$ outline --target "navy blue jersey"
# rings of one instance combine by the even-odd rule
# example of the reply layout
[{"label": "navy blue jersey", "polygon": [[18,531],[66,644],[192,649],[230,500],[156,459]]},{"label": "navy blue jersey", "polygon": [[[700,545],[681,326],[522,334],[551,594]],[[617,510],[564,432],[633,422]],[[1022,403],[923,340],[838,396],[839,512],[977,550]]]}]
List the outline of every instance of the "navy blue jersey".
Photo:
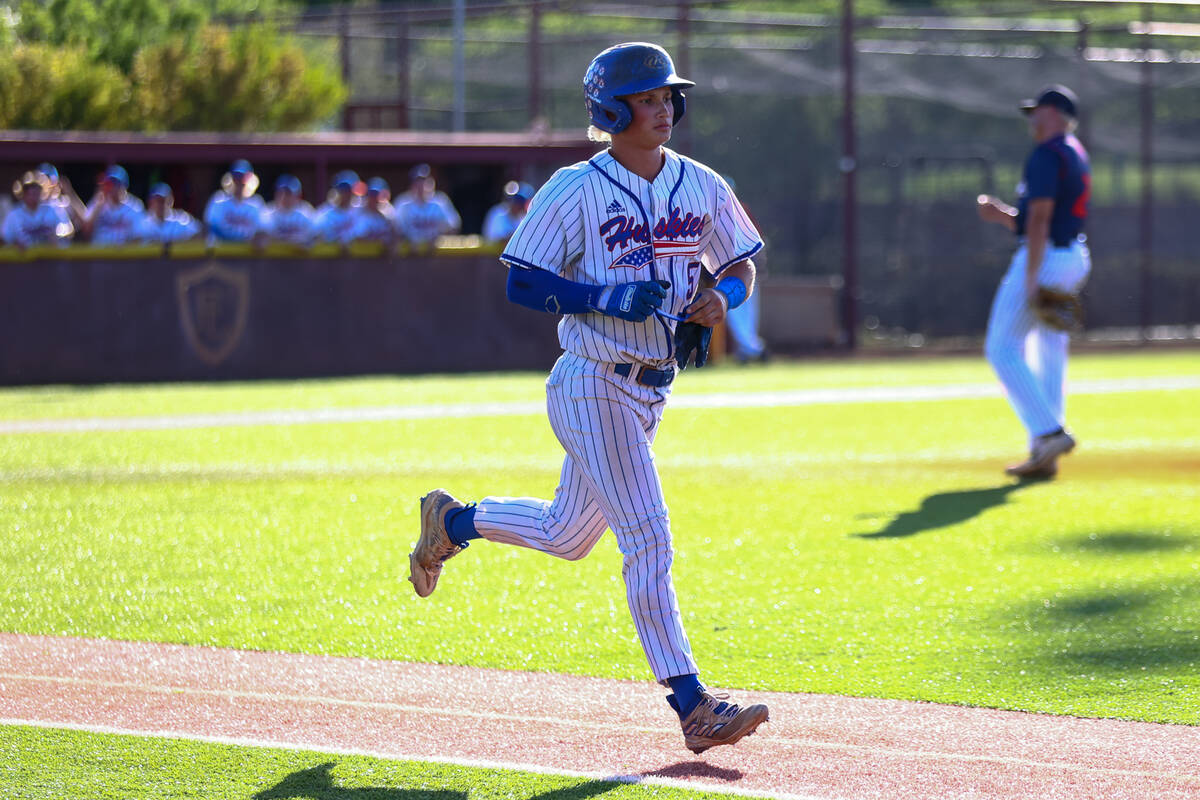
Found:
[{"label": "navy blue jersey", "polygon": [[1018,189],[1018,212],[1016,230],[1018,236],[1025,236],[1029,200],[1052,197],[1054,206],[1050,227],[1050,241],[1056,245],[1064,246],[1082,233],[1087,215],[1091,181],[1089,159],[1085,149],[1075,136],[1068,134],[1055,137],[1039,144],[1031,153],[1025,165],[1023,179]]}]

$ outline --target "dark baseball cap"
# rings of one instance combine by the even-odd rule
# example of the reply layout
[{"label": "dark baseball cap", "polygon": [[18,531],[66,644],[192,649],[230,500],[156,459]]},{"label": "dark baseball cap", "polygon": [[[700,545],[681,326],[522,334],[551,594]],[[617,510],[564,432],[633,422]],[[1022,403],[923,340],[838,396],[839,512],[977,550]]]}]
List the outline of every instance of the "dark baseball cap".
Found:
[{"label": "dark baseball cap", "polygon": [[148,198],[159,197],[168,198],[173,196],[171,188],[166,182],[160,182],[152,186],[148,194]]},{"label": "dark baseball cap", "polygon": [[428,178],[432,176],[432,171],[429,164],[423,163],[415,166],[410,170],[409,175],[410,180],[415,180]]},{"label": "dark baseball cap", "polygon": [[229,170],[230,174],[244,176],[253,174],[254,170],[250,162],[245,159],[237,159],[231,166]]},{"label": "dark baseball cap", "polygon": [[377,193],[390,192],[390,188],[386,180],[380,177],[372,177],[367,183],[366,189],[367,193]]},{"label": "dark baseball cap", "polygon": [[1030,113],[1039,106],[1044,105],[1056,108],[1072,117],[1077,117],[1078,98],[1072,90],[1062,84],[1054,84],[1044,88],[1035,98],[1023,100],[1019,106],[1026,114]]}]

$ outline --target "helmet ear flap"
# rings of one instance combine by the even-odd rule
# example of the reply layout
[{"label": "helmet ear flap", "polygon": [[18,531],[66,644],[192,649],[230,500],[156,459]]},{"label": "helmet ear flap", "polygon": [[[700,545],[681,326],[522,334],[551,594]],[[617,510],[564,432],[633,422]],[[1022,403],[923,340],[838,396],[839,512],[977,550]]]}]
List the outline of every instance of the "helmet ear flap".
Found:
[{"label": "helmet ear flap", "polygon": [[686,100],[685,95],[681,88],[677,87],[672,87],[672,95],[673,115],[672,126],[676,125],[684,115],[686,110]]},{"label": "helmet ear flap", "polygon": [[627,128],[632,121],[632,113],[626,102],[618,98],[607,100],[587,96],[586,102],[590,120],[593,125],[602,131],[612,134],[619,133]]}]

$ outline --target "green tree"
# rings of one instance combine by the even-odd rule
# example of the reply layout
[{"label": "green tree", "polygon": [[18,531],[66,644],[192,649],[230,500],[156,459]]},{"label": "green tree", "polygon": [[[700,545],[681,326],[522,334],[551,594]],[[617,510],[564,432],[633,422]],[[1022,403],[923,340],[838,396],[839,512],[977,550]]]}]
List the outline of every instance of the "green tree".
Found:
[{"label": "green tree", "polygon": [[249,25],[232,31],[218,26],[206,26],[198,34],[143,48],[136,57],[132,73],[136,105],[147,130],[167,130],[274,131],[310,127],[330,117],[343,101],[347,90],[336,76],[310,63],[297,43],[264,25]]},{"label": "green tree", "polygon": [[20,41],[83,47],[94,60],[114,65],[127,74],[131,71],[137,51],[142,47],[163,42],[177,35],[193,35],[215,18],[229,23],[242,22],[259,14],[272,13],[283,7],[279,0],[21,0],[16,31]]},{"label": "green tree", "polygon": [[83,48],[93,60],[114,65],[124,72],[130,71],[136,51],[147,42],[161,41],[173,33],[186,33],[200,27],[209,15],[192,0],[169,4],[159,0],[23,0],[19,8],[18,35],[22,41]]},{"label": "green tree", "polygon": [[0,128],[16,129],[85,130],[126,130],[136,121],[128,79],[113,66],[91,62],[83,48],[68,48],[28,44],[0,52],[0,112]]}]

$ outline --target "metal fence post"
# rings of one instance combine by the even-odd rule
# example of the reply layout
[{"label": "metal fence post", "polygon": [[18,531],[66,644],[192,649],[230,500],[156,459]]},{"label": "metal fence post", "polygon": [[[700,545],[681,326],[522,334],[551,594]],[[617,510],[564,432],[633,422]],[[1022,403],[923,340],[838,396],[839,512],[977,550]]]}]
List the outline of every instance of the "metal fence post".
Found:
[{"label": "metal fence post", "polygon": [[1140,101],[1141,200],[1139,234],[1141,255],[1140,260],[1140,307],[1139,322],[1142,340],[1147,340],[1152,318],[1153,229],[1153,205],[1154,201],[1153,184],[1153,85],[1151,67],[1151,44],[1149,32],[1149,5],[1144,5],[1143,12],[1146,16],[1146,33],[1143,38],[1144,46],[1141,68]]},{"label": "metal fence post", "polygon": [[[338,21],[339,49],[341,76],[343,82],[353,96],[352,83],[352,72],[350,48],[350,34],[351,22],[349,4],[341,5]],[[352,131],[354,126],[352,104],[347,102],[343,109],[343,130]]]},{"label": "metal fence post", "polygon": [[[690,16],[691,0],[680,0],[677,7],[677,34],[678,40],[675,58],[677,65],[677,73],[689,78],[692,74],[690,60]],[[692,139],[690,126],[686,126],[675,133],[677,141],[677,149],[686,154],[690,154],[692,149]]]},{"label": "metal fence post", "polygon": [[857,214],[856,181],[857,164],[856,159],[854,54],[854,27],[855,23],[853,0],[843,0],[841,36],[843,87],[843,107],[842,124],[843,154],[838,164],[844,176],[843,219],[843,324],[846,347],[856,349],[858,316],[857,299],[858,288],[857,271],[857,240],[856,222]]},{"label": "metal fence post", "polygon": [[532,126],[542,115],[542,84],[541,17],[542,13],[541,0],[531,0],[529,7],[530,14],[528,38],[529,95],[528,100],[528,121]]}]

